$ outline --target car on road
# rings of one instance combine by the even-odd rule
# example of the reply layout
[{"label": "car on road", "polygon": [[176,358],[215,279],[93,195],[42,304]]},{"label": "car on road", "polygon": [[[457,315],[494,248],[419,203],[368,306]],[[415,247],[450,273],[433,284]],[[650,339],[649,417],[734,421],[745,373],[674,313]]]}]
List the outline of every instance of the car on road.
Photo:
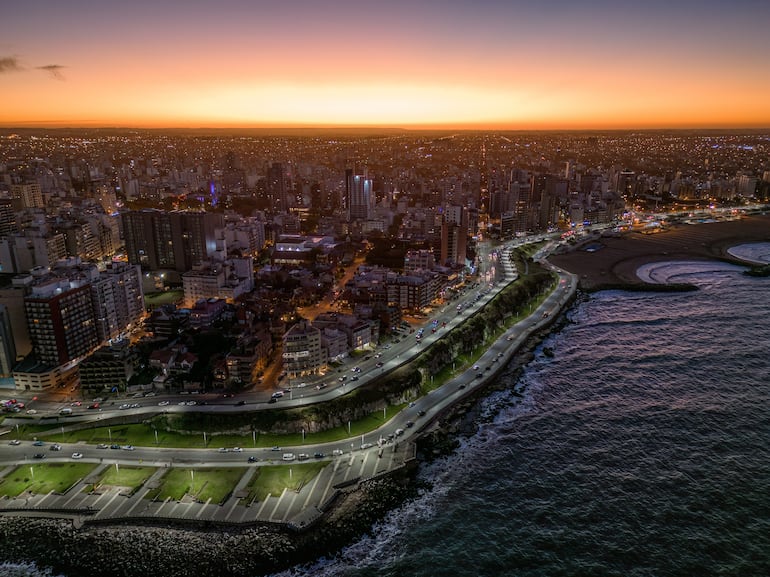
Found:
[{"label": "car on road", "polygon": [[304,453],[300,453],[298,456],[298,460],[302,461],[303,460],[307,460],[309,457],[309,455]]},{"label": "car on road", "polygon": [[358,381],[359,379],[360,378],[356,375],[351,378],[351,381]]},{"label": "car on road", "polygon": [[81,459],[83,456],[83,454],[78,452],[76,452],[71,455],[72,460],[73,459]]},{"label": "car on road", "polygon": [[110,444],[110,449],[114,450],[122,448],[121,447],[121,446],[117,444],[112,444],[111,446]]},{"label": "car on road", "polygon": [[423,416],[427,413],[426,412],[425,410],[421,410],[419,411],[418,412],[418,416]]},{"label": "car on road", "polygon": [[244,450],[240,447],[238,447],[236,446],[231,449],[232,452],[241,452]]},{"label": "car on road", "polygon": [[218,452],[223,453],[227,453],[228,451],[228,449],[224,447],[222,447],[218,449]]},{"label": "car on road", "polygon": [[100,404],[97,402],[95,402],[88,406],[88,409],[100,409]]},{"label": "car on road", "polygon": [[119,409],[123,410],[126,409],[127,409],[131,406],[128,404],[123,404],[119,406]]},{"label": "car on road", "polygon": [[244,406],[246,403],[246,401],[244,400],[239,400],[236,404],[236,406]]},{"label": "car on road", "polygon": [[314,453],[314,458],[319,459],[326,457],[324,456],[326,455],[322,452],[318,452]]},{"label": "car on road", "polygon": [[466,384],[462,383],[464,384],[460,384],[458,388],[460,389],[464,389],[466,388]]},{"label": "car on road", "polygon": [[409,428],[413,427],[414,426],[414,422],[410,421],[407,421],[405,424],[406,427]]},{"label": "car on road", "polygon": [[40,440],[36,440],[33,444],[33,446],[43,446],[45,444],[44,442]]},{"label": "car on road", "polygon": [[278,392],[274,392],[271,396],[271,398],[275,398],[276,399],[283,397],[284,395],[283,391],[276,391]]},{"label": "car on road", "polygon": [[344,454],[344,453],[345,452],[340,449],[334,449],[331,453],[335,456],[340,456]]},{"label": "car on road", "polygon": [[273,451],[277,451],[275,452],[281,451],[281,447],[277,446],[273,446],[270,450]]},{"label": "car on road", "polygon": [[380,368],[385,364],[382,362],[378,362],[377,364],[376,362],[376,367],[379,368]]},{"label": "car on road", "polygon": [[35,409],[30,409],[25,412],[30,415],[34,415],[38,413],[37,412]]},{"label": "car on road", "polygon": [[361,449],[364,450],[371,448],[374,445],[371,443],[365,443],[361,445]]},{"label": "car on road", "polygon": [[296,456],[292,453],[284,453],[282,456],[282,460],[287,461],[291,461],[295,460]]},{"label": "car on road", "polygon": [[9,442],[9,445],[16,446],[17,446],[21,444],[21,441],[14,439]]},{"label": "car on road", "polygon": [[398,428],[397,430],[396,428],[395,434],[396,436],[400,436],[404,434],[404,429],[400,428]]},{"label": "car on road", "polygon": [[33,455],[34,460],[35,459],[45,459],[46,457],[46,455],[42,453],[37,453]]},{"label": "car on road", "polygon": [[49,447],[49,450],[54,451],[59,451],[61,450],[61,446],[58,444],[54,444]]},{"label": "car on road", "polygon": [[78,401],[77,401],[70,403],[70,406],[73,407],[80,407],[82,404],[82,402]]},{"label": "car on road", "polygon": [[158,404],[158,406],[167,406],[171,403],[169,401],[165,400],[164,401],[160,401]]},{"label": "car on road", "polygon": [[125,445],[120,447],[123,450],[129,451],[133,451],[135,450],[134,446],[130,445]]},{"label": "car on road", "polygon": [[107,449],[108,447],[108,445],[103,443],[99,443],[101,444],[97,444],[96,447],[98,449]]},{"label": "car on road", "polygon": [[252,463],[257,462],[257,458],[254,456],[249,456],[248,458],[248,462]]},{"label": "car on road", "polygon": [[321,390],[327,387],[328,385],[325,383],[321,383],[315,387],[317,391],[318,390]]}]

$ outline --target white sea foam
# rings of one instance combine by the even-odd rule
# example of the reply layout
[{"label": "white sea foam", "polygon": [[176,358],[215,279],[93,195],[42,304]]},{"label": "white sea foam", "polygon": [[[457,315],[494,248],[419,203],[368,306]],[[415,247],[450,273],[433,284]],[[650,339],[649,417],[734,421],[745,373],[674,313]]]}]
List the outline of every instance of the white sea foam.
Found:
[{"label": "white sea foam", "polygon": [[762,264],[766,264],[770,263],[770,243],[766,242],[762,242],[758,243],[750,243],[738,245],[729,249],[728,252],[733,257],[753,263]]},{"label": "white sea foam", "polygon": [[724,272],[733,272],[741,269],[737,266],[715,261],[666,261],[645,264],[638,268],[636,272],[637,277],[644,282],[655,284],[662,284],[682,282],[688,282],[689,277],[703,277],[703,275]]},{"label": "white sea foam", "polygon": [[[54,575],[50,569],[42,569],[33,563],[9,563],[5,562],[0,564],[0,574],[3,577],[54,577]],[[64,577],[59,574],[55,577]]]}]

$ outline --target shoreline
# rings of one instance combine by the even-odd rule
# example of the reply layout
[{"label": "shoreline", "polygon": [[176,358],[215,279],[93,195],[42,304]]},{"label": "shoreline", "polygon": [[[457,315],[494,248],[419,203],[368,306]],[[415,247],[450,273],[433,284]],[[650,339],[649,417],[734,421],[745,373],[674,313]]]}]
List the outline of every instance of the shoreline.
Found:
[{"label": "shoreline", "polygon": [[[71,577],[153,574],[158,577],[210,575],[256,577],[311,563],[321,558],[335,554],[370,531],[373,525],[396,507],[408,501],[418,489],[416,473],[421,463],[453,450],[459,436],[471,435],[478,427],[476,408],[480,398],[500,387],[491,379],[486,385],[457,403],[416,439],[419,457],[412,466],[393,474],[368,481],[342,494],[316,524],[304,531],[295,533],[285,529],[263,526],[225,528],[218,526],[193,528],[161,523],[155,526],[141,525],[85,526],[77,529],[71,520],[0,516],[0,540],[3,544],[2,559],[14,562],[32,560],[41,569],[50,567]],[[549,257],[550,262],[578,276],[580,289],[586,292],[615,288],[627,290],[682,290],[679,286],[649,284],[635,275],[643,264],[681,260],[705,260],[724,261],[748,267],[752,264],[728,254],[729,247],[753,242],[770,241],[770,217],[746,217],[752,225],[741,231],[743,221],[674,227],[667,232],[649,236],[631,233],[620,237],[599,237],[604,248],[591,254],[577,246],[569,252]],[[537,345],[566,321],[562,313],[552,323],[534,332],[513,355],[508,365],[517,375],[532,357]],[[713,227],[707,231],[699,230],[693,237],[693,228]],[[690,250],[694,238],[702,239]]]},{"label": "shoreline", "polygon": [[[612,289],[641,290],[666,290],[644,282],[635,273],[643,265],[659,262],[686,260],[707,260],[727,262],[748,268],[753,264],[728,253],[730,248],[738,245],[759,242],[770,242],[770,215],[748,215],[739,220],[691,225],[677,224],[660,233],[647,235],[637,232],[628,232],[618,236],[601,236],[593,235],[567,251],[549,256],[547,260],[553,264],[578,276],[580,289],[589,292]],[[585,251],[584,246],[600,243],[601,248],[593,252]]]}]

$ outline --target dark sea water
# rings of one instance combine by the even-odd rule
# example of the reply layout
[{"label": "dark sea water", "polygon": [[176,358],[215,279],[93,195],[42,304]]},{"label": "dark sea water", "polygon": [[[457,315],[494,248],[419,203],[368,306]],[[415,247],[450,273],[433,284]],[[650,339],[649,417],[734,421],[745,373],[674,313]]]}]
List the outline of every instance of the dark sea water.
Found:
[{"label": "dark sea water", "polygon": [[433,485],[420,498],[396,511],[366,537],[334,559],[282,574],[286,576],[620,576],[770,576],[770,280],[744,277],[740,268],[718,263],[657,264],[640,273],[651,278],[698,284],[700,291],[685,293],[643,293],[601,292],[567,312],[570,324],[542,344],[554,351],[553,357],[542,355],[542,346],[517,382],[509,374],[510,386],[524,393],[521,399],[508,392],[493,394],[483,402],[484,418],[478,434],[464,440],[458,452],[424,469],[421,476]]},{"label": "dark sea water", "polygon": [[[511,391],[492,394],[482,402],[483,415],[478,433],[464,440],[454,454],[422,468],[421,478],[431,484],[420,497],[397,510],[367,536],[334,558],[282,573],[281,577],[539,576],[698,577],[717,576],[770,577],[770,279],[744,277],[740,268],[718,263],[656,264],[639,273],[651,280],[695,283],[701,290],[687,293],[647,293],[601,292],[567,311],[568,325],[544,342],[519,379],[506,375]],[[553,349],[553,357],[542,354],[543,346]]]}]

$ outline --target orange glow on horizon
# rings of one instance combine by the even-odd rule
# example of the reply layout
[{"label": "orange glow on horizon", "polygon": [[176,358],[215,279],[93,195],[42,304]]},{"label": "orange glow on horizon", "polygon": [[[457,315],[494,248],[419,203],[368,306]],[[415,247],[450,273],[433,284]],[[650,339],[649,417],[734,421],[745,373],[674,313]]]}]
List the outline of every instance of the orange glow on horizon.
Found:
[{"label": "orange glow on horizon", "polygon": [[602,8],[579,10],[569,2],[548,7],[482,0],[479,6],[461,2],[441,7],[401,2],[366,3],[366,12],[346,0],[336,7],[290,0],[267,9],[231,0],[216,6],[161,3],[152,19],[124,6],[104,6],[114,19],[97,16],[83,0],[50,4],[51,18],[42,23],[33,9],[23,5],[8,15],[7,53],[0,53],[0,126],[255,127],[385,126],[411,128],[560,129],[687,128],[770,127],[770,76],[765,73],[768,35],[751,32],[761,27],[762,17],[744,15],[734,8],[683,14],[694,21],[686,30],[668,15],[612,3]]}]

